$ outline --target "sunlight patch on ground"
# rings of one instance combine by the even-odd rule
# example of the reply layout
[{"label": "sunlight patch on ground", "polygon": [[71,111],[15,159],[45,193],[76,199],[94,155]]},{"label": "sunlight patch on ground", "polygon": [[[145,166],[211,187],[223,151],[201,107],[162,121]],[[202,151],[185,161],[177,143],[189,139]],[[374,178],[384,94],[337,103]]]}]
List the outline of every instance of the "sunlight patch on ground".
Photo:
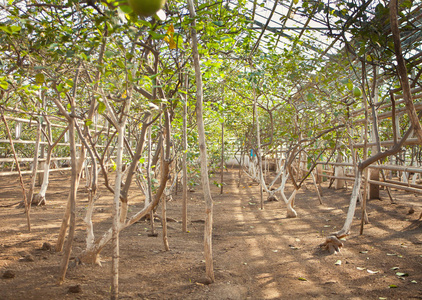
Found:
[{"label": "sunlight patch on ground", "polygon": [[251,256],[258,257],[256,256],[261,257],[264,255],[262,249],[261,251],[260,246],[258,242],[255,238],[249,238],[245,240],[249,245],[249,252]]},{"label": "sunlight patch on ground", "polygon": [[257,280],[260,286],[262,286],[264,290],[263,291],[263,298],[266,299],[280,299],[281,295],[280,291],[277,290],[278,286],[273,277],[270,273],[262,273],[257,276]]}]

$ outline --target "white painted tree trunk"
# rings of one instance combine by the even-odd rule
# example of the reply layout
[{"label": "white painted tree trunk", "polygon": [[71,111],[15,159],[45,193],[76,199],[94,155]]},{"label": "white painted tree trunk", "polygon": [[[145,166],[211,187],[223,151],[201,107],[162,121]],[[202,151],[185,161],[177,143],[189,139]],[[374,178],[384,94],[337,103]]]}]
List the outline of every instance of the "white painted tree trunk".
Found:
[{"label": "white painted tree trunk", "polygon": [[49,182],[50,165],[51,161],[51,153],[48,152],[47,155],[46,160],[44,164],[44,168],[42,185],[41,185],[39,193],[34,197],[34,202],[37,202],[37,205],[45,204],[46,200],[45,197]]},{"label": "white painted tree trunk", "polygon": [[67,131],[67,127],[64,132],[60,135],[56,143],[52,144],[52,137],[51,124],[49,121],[47,116],[44,116],[45,119],[47,123],[47,126],[46,126],[49,143],[48,149],[47,151],[46,160],[44,164],[44,168],[42,184],[39,192],[34,198],[33,202],[34,202],[38,205],[42,205],[46,204],[46,200],[45,197],[49,182],[49,177],[51,160],[52,152],[54,148],[54,147],[61,139]]},{"label": "white painted tree trunk", "polygon": [[40,148],[41,130],[41,122],[37,122],[37,127],[36,140],[34,150],[34,157],[32,165],[31,183],[29,189],[27,198],[29,203],[28,207],[30,208],[33,199],[35,186],[37,177],[38,164],[39,152]]},{"label": "white painted tree trunk", "polygon": [[356,174],[350,202],[345,222],[341,230],[336,233],[336,237],[340,238],[345,236],[349,234],[355,211],[356,207],[357,200],[360,192],[360,189],[362,177],[362,171],[358,169]]}]

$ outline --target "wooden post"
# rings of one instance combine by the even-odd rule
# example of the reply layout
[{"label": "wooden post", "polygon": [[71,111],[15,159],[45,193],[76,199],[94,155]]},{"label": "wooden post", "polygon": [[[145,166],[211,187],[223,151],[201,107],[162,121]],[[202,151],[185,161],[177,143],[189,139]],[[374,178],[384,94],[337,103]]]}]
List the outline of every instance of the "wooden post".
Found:
[{"label": "wooden post", "polygon": [[320,164],[318,164],[316,168],[317,172],[317,176],[316,181],[317,184],[321,184],[323,181],[322,175],[323,173],[323,166]]},{"label": "wooden post", "polygon": [[[344,170],[342,166],[335,166],[334,169],[334,176],[339,177],[344,177]],[[345,183],[346,182],[342,179],[335,179],[334,188],[337,189],[341,189],[344,187]],[[340,152],[338,153],[337,162],[340,163],[341,163],[343,159],[341,154]]]}]

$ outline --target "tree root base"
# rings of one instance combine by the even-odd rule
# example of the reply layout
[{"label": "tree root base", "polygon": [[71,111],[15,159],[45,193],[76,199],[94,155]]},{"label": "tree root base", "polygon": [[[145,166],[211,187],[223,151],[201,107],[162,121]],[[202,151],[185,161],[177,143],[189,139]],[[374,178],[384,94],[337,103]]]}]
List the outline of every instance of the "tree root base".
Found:
[{"label": "tree root base", "polygon": [[340,239],[335,236],[328,236],[326,239],[326,241],[324,243],[320,244],[320,248],[322,248],[323,250],[327,250],[331,253],[329,254],[335,254],[339,253],[341,249],[344,245],[343,242],[339,240]]},{"label": "tree root base", "polygon": [[287,211],[287,218],[296,218],[297,216],[297,214],[295,210],[291,210],[293,211]]},{"label": "tree root base", "polygon": [[[38,194],[34,194],[31,202],[31,206],[39,206],[46,205],[46,200],[44,196],[42,197]],[[18,208],[24,208],[25,206],[25,204],[22,200],[17,207]]]},{"label": "tree root base", "polygon": [[278,202],[279,200],[275,195],[271,195],[273,196],[269,196],[267,199],[267,202]]},{"label": "tree root base", "polygon": [[100,256],[98,253],[91,251],[84,251],[77,259],[80,265],[81,264],[95,264],[101,266]]}]

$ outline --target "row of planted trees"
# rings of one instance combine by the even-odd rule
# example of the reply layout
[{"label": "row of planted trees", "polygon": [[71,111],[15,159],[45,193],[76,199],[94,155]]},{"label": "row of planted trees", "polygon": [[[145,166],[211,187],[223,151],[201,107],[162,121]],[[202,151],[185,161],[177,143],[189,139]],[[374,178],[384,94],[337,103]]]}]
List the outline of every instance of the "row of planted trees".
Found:
[{"label": "row of planted trees", "polygon": [[[197,169],[201,176],[206,206],[206,219],[204,244],[208,279],[214,281],[212,262],[212,200],[209,190],[208,161],[220,166],[220,150],[228,148],[242,159],[252,151],[249,175],[262,185],[269,199],[279,193],[288,206],[288,217],[297,217],[293,199],[307,177],[313,177],[318,162],[340,157],[349,157],[355,170],[355,183],[349,213],[343,229],[327,242],[327,247],[338,249],[339,239],[348,233],[360,190],[362,174],[370,164],[398,152],[412,133],[421,131],[413,102],[411,89],[417,85],[421,71],[416,64],[410,64],[413,86],[406,85],[408,77],[402,53],[400,36],[387,34],[390,38],[380,42],[365,39],[375,33],[361,24],[372,20],[363,12],[367,7],[350,2],[351,17],[342,24],[344,33],[335,38],[343,41],[344,49],[327,60],[325,49],[300,35],[281,50],[276,47],[278,40],[267,40],[267,52],[259,49],[259,32],[253,30],[245,1],[209,3],[205,1],[193,4],[190,0],[186,3],[172,0],[165,5],[166,18],[140,18],[134,15],[127,6],[118,6],[116,1],[99,2],[59,1],[13,1],[13,5],[2,5],[0,42],[2,47],[0,86],[2,114],[11,117],[24,117],[37,125],[31,136],[34,141],[34,166],[38,157],[40,140],[47,142],[43,185],[39,194],[34,197],[34,168],[26,208],[29,223],[30,202],[45,203],[51,157],[64,136],[68,134],[71,175],[71,188],[56,247],[56,251],[64,251],[59,282],[64,280],[71,252],[76,220],[75,216],[77,192],[83,170],[88,171],[89,203],[85,220],[87,228],[86,249],[79,259],[84,262],[99,263],[98,256],[107,243],[113,242],[113,298],[118,296],[119,232],[150,213],[170,192],[176,179],[183,178],[185,194],[189,170]],[[94,237],[92,216],[98,195],[98,177],[103,175],[106,188],[114,195],[112,227],[100,237]],[[265,182],[263,174],[263,156],[280,157],[278,173],[273,181]],[[135,183],[145,202],[144,209],[129,215],[129,190]],[[399,24],[393,25],[398,13],[381,4],[377,9],[378,19],[390,18],[393,30],[401,27],[406,17],[402,15]],[[380,138],[388,129],[380,134],[377,128],[392,128],[394,147],[382,152]],[[407,116],[401,118],[395,106],[394,90],[400,82]],[[312,17],[325,13],[318,3],[305,2],[300,7]],[[376,118],[381,107],[395,114],[390,122],[379,123]],[[5,118],[1,139],[9,138],[5,153],[14,145],[11,132],[5,128],[9,121]],[[283,192],[288,179],[296,188],[290,196]],[[378,148],[370,150],[367,145],[370,132]],[[350,28],[356,30],[352,40],[343,34]],[[404,3],[398,9],[412,12],[414,8]],[[390,55],[379,55],[382,47],[390,49]],[[186,231],[186,207],[185,203],[183,226]],[[348,3],[338,3],[338,9],[347,15],[341,8]],[[397,71],[391,68],[392,61],[397,61]],[[110,175],[107,170],[110,164],[115,172]],[[309,54],[310,43],[316,52]],[[53,130],[52,123],[63,125]],[[18,150],[14,157],[24,154]]]},{"label": "row of planted trees", "polygon": [[[88,171],[88,206],[85,221],[87,229],[85,252],[77,259],[86,263],[99,263],[99,253],[108,242],[113,243],[113,273],[112,298],[118,298],[119,232],[152,212],[161,199],[163,206],[174,182],[169,182],[171,166],[177,175],[182,164],[185,195],[187,188],[187,155],[195,163],[200,153],[202,181],[204,188],[209,186],[202,105],[204,92],[201,76],[210,78],[222,63],[214,61],[209,49],[201,47],[206,40],[219,46],[219,50],[232,47],[234,39],[230,38],[221,43],[219,36],[214,37],[214,33],[219,31],[219,23],[208,24],[209,12],[202,11],[197,19],[192,2],[189,13],[186,7],[179,11],[183,4],[175,3],[165,22],[156,18],[143,19],[131,14],[127,7],[115,8],[113,4],[69,2],[65,3],[55,1],[44,3],[17,1],[9,6],[2,6],[2,16],[6,21],[2,27],[2,68],[5,74],[1,79],[1,112],[10,118],[21,117],[32,119],[38,128],[32,136],[34,142],[32,177],[28,196],[22,183],[29,227],[31,203],[46,203],[45,190],[48,184],[50,159],[56,145],[68,134],[71,174],[69,195],[55,251],[64,251],[58,282],[64,281],[71,253],[76,223],[76,200],[82,172]],[[106,188],[114,195],[112,225],[101,237],[94,237],[93,213],[95,202],[98,198],[98,178],[103,175]],[[212,262],[212,200],[209,190],[205,193],[206,207],[206,220],[204,244],[208,279],[214,281]],[[41,138],[48,143],[42,192],[34,198],[35,177]],[[145,208],[129,216],[129,189],[136,182],[145,200]],[[4,117],[4,138],[9,138],[10,143],[5,148],[11,148],[19,168],[19,156],[14,149],[15,144],[7,121]],[[198,54],[209,56],[208,73],[202,75]],[[51,127],[52,122],[65,128],[53,135]],[[187,143],[199,145],[199,151],[187,151]],[[107,173],[110,163],[114,169],[113,178]],[[227,10],[223,10],[220,17],[228,20]],[[218,101],[210,101],[210,106],[218,107]],[[185,232],[187,221],[185,212],[183,223]],[[199,44],[197,31],[203,31]],[[166,220],[165,210],[161,219]],[[183,163],[175,163],[183,158]]]}]

